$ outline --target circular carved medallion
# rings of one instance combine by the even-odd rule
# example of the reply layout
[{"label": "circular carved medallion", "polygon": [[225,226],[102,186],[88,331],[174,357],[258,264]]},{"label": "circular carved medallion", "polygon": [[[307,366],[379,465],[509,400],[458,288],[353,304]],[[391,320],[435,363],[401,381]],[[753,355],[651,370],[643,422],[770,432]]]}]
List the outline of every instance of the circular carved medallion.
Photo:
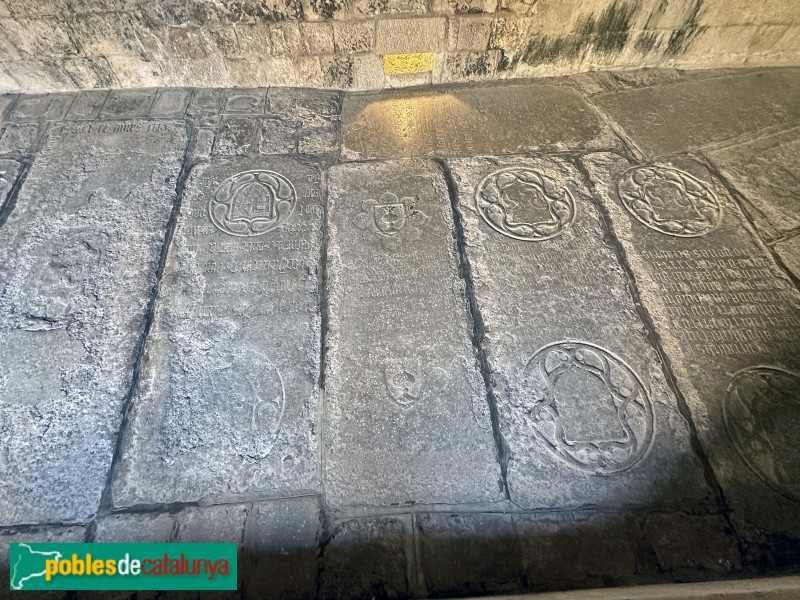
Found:
[{"label": "circular carved medallion", "polygon": [[258,170],[239,173],[223,181],[214,194],[209,203],[209,216],[216,227],[228,234],[238,236],[257,236],[275,229],[290,217],[296,204],[296,192],[291,182],[281,174],[265,170]]},{"label": "circular carved medallion", "polygon": [[537,351],[528,363],[525,372],[525,407],[537,434],[553,454],[574,468],[600,475],[608,475],[629,469],[642,459],[652,442],[654,430],[654,413],[646,390],[639,377],[623,360],[604,348],[584,342],[566,341],[551,344]]},{"label": "circular carved medallion", "polygon": [[723,416],[728,434],[741,457],[756,474],[775,490],[800,501],[800,447],[797,442],[797,433],[800,428],[800,375],[777,368],[760,366],[742,370],[735,374],[728,388],[723,406]]},{"label": "circular carved medallion", "polygon": [[681,237],[699,237],[707,234],[716,228],[720,223],[722,211],[719,201],[709,186],[688,173],[675,168],[653,165],[634,167],[625,172],[618,183],[619,197],[629,212],[638,220],[651,229],[670,235]]},{"label": "circular carved medallion", "polygon": [[555,180],[529,168],[513,167],[495,171],[482,180],[476,192],[476,206],[479,213],[490,227],[513,239],[528,241],[540,241],[549,239],[561,233],[572,221],[575,215],[575,203],[570,191],[558,184]]}]

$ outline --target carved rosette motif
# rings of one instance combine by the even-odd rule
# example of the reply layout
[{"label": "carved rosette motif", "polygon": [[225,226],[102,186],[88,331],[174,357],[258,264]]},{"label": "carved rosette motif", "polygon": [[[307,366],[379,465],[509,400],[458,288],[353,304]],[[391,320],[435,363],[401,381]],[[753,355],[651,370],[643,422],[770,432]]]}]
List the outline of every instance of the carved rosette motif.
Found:
[{"label": "carved rosette motif", "polygon": [[800,428],[800,375],[779,368],[767,366],[756,366],[735,373],[727,390],[723,406],[723,416],[727,432],[742,459],[759,477],[775,490],[800,501],[800,448],[797,443],[797,432]]},{"label": "carved rosette motif", "polygon": [[550,344],[537,351],[527,364],[525,371],[524,391],[516,406],[523,410],[528,423],[553,454],[573,468],[599,475],[611,475],[631,468],[644,457],[652,442],[655,426],[653,409],[645,387],[639,377],[623,360],[604,348],[586,342],[566,341]]},{"label": "carved rosette motif", "polygon": [[210,219],[218,229],[230,235],[246,237],[258,236],[273,230],[288,220],[296,206],[296,191],[290,180],[280,174],[265,169],[238,173],[222,182],[210,200],[208,208]]},{"label": "carved rosette motif", "polygon": [[624,173],[618,183],[618,195],[627,210],[638,220],[649,228],[662,233],[679,237],[697,237],[706,235],[715,229],[721,221],[722,211],[719,201],[709,186],[693,176],[679,169],[655,165],[633,167]]},{"label": "carved rosette motif", "polygon": [[533,169],[520,167],[510,167],[493,172],[483,179],[477,189],[475,198],[477,211],[489,226],[500,233],[513,239],[525,241],[542,241],[558,236],[575,218],[575,203],[571,192],[551,178]]}]

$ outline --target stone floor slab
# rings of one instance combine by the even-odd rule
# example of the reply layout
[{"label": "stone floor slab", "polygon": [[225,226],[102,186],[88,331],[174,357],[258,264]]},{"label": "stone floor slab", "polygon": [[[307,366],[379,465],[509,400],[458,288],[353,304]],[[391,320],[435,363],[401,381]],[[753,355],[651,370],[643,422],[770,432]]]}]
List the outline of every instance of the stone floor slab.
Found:
[{"label": "stone floor slab", "polygon": [[601,118],[576,90],[566,86],[530,84],[504,86],[500,94],[496,88],[458,88],[447,91],[435,91],[347,95],[343,110],[343,156],[348,159],[362,159],[501,154],[545,149],[554,150],[570,150],[586,148],[615,148],[618,142]]},{"label": "stone floor slab", "polygon": [[483,342],[498,407],[501,433],[508,448],[508,483],[512,501],[523,508],[573,508],[627,504],[652,505],[701,502],[709,498],[700,463],[691,447],[689,425],[681,415],[647,331],[637,315],[626,275],[616,255],[601,213],[594,204],[576,166],[560,158],[486,159],[450,160],[478,311],[482,315]]},{"label": "stone floor slab", "polygon": [[0,231],[0,357],[0,421],[5,442],[0,467],[3,491],[0,495],[0,524],[82,521],[97,510],[115,447],[123,402],[128,394],[167,225],[175,197],[175,188],[187,140],[184,125],[176,122],[113,122],[99,123],[65,123],[52,126],[7,221]]},{"label": "stone floor slab", "polygon": [[287,158],[255,159],[218,157],[194,167],[188,180],[157,303],[154,325],[147,342],[139,387],[135,395],[123,447],[123,456],[114,478],[113,497],[116,506],[197,500],[205,497],[285,490],[315,490],[319,482],[316,418],[320,353],[319,264],[322,235],[321,174],[318,167]]},{"label": "stone floor slab", "polygon": [[769,241],[783,237],[788,233],[800,230],[800,138],[800,127],[780,134],[743,143],[732,147],[708,152],[708,156],[730,183],[744,196],[745,210],[763,238]]},{"label": "stone floor slab", "polygon": [[591,156],[584,161],[613,219],[616,235],[624,246],[644,304],[659,331],[702,442],[730,506],[736,532],[754,542],[785,539],[800,540],[800,458],[796,441],[800,412],[800,295],[746,224],[739,209],[723,187],[704,166],[684,156],[657,165],[632,165],[620,157],[605,154]]},{"label": "stone floor slab", "polygon": [[780,258],[784,264],[795,277],[800,281],[800,235],[798,235],[775,244],[774,249],[776,253]]},{"label": "stone floor slab", "polygon": [[328,220],[330,240],[328,247],[329,332],[326,368],[325,455],[327,500],[335,505],[483,502],[501,500],[500,472],[496,458],[485,392],[469,336],[471,329],[462,282],[459,278],[453,223],[445,180],[436,164],[426,162],[393,162],[336,166],[330,170]]},{"label": "stone floor slab", "polygon": [[788,125],[800,119],[800,78],[795,68],[757,72],[748,74],[663,85],[593,96],[593,100],[603,112],[609,115],[646,154],[651,157],[667,155],[705,146],[773,126]]}]

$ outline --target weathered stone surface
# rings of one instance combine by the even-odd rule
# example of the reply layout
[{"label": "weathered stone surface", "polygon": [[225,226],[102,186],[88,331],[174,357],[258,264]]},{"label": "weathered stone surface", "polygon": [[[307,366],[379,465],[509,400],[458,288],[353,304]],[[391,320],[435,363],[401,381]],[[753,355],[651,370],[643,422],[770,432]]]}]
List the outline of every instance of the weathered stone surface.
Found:
[{"label": "weathered stone surface", "polygon": [[262,154],[291,154],[297,152],[297,140],[300,123],[296,121],[290,121],[279,119],[263,119],[262,124],[259,142],[259,152]]},{"label": "weathered stone surface", "polygon": [[328,216],[329,346],[326,363],[326,434],[325,445],[326,495],[333,505],[375,505],[496,501],[503,498],[484,389],[469,337],[470,325],[462,282],[458,277],[453,225],[444,177],[432,162],[391,162],[387,163],[334,166],[330,172]]},{"label": "weathered stone surface", "polygon": [[32,151],[38,137],[40,126],[34,123],[28,123],[16,124],[10,123],[5,126],[0,137],[0,152],[3,153],[19,152],[24,154]]},{"label": "weathered stone surface", "polygon": [[258,120],[250,118],[231,116],[226,116],[222,118],[221,129],[216,137],[213,151],[215,155],[243,155],[251,153],[253,149],[258,128]]},{"label": "weathered stone surface", "polygon": [[259,115],[264,113],[267,91],[266,87],[259,89],[237,89],[229,91],[224,100],[222,112],[228,114],[242,114]]},{"label": "weathered stone surface", "polygon": [[[0,533],[0,588],[3,592],[3,597],[9,597],[20,596],[19,592],[13,591],[12,585],[16,587],[21,586],[20,591],[24,591],[24,582],[10,581],[10,543],[74,543],[84,541],[85,527],[61,527],[21,533],[11,532]],[[62,599],[65,594],[61,591],[50,591],[32,592],[28,591],[24,596],[38,600]]]},{"label": "weathered stone surface", "polygon": [[633,584],[640,567],[637,558],[640,533],[637,522],[631,516],[615,514],[571,513],[544,515],[514,515],[514,524],[522,544],[526,578],[529,586],[535,590],[549,590],[588,587],[620,586]]},{"label": "weathered stone surface", "polygon": [[784,241],[775,244],[774,249],[784,264],[795,277],[800,279],[800,234]]},{"label": "weathered stone surface", "polygon": [[725,149],[709,152],[708,156],[724,175],[744,197],[746,202],[745,209],[763,237],[768,240],[781,237],[800,228],[800,213],[797,200],[800,195],[800,127],[784,133],[748,142]]},{"label": "weathered stone surface", "polygon": [[47,94],[43,95],[22,95],[14,106],[11,116],[12,120],[20,121],[43,120],[58,120],[64,117],[74,98],[74,95],[62,94]]},{"label": "weathered stone surface", "polygon": [[375,41],[375,21],[357,21],[355,22],[333,22],[334,34],[334,47],[336,52],[348,53],[365,52],[370,52],[373,48]]},{"label": "weathered stone surface", "polygon": [[724,574],[741,569],[741,559],[733,531],[724,517],[717,515],[688,515],[673,513],[655,513],[648,516],[645,522],[645,536],[648,543],[653,549],[656,555],[659,567],[662,571],[681,572],[686,575],[700,571],[713,572]]},{"label": "weathered stone surface", "polygon": [[153,103],[155,95],[155,90],[118,90],[110,93],[102,109],[102,116],[105,118],[125,118],[146,117],[148,114]]},{"label": "weathered stone surface", "polygon": [[508,153],[548,149],[561,150],[584,148],[612,148],[618,143],[593,110],[574,89],[544,84],[508,86],[501,95],[490,89],[460,89],[448,93],[432,92],[347,96],[343,110],[343,156],[350,159],[396,158],[418,156],[469,156],[477,154]]},{"label": "weathered stone surface", "polygon": [[11,191],[18,177],[20,169],[20,164],[15,161],[11,160],[0,159],[0,218],[2,218],[2,213]]},{"label": "weathered stone surface", "polygon": [[82,92],[75,98],[66,115],[67,119],[85,120],[93,119],[97,119],[109,93],[107,90],[100,91],[86,91]]},{"label": "weathered stone surface", "polygon": [[681,156],[654,166],[634,166],[612,154],[592,155],[584,161],[612,217],[617,236],[624,246],[644,304],[658,329],[679,381],[678,385],[689,406],[702,443],[731,508],[736,532],[751,540],[800,539],[800,520],[797,508],[800,495],[800,472],[794,431],[798,428],[800,387],[800,294],[781,272],[761,244],[743,223],[743,216],[722,185],[701,164]]},{"label": "weathered stone surface", "polygon": [[244,540],[245,523],[248,512],[247,506],[240,504],[231,504],[185,509],[178,515],[178,525],[175,537],[175,542],[192,543],[233,543],[242,544]]},{"label": "weathered stone surface", "polygon": [[440,17],[429,17],[416,19],[382,19],[377,21],[375,37],[376,41],[376,52],[380,55],[398,53],[434,52],[443,48],[445,39],[446,18]]},{"label": "weathered stone surface", "polygon": [[409,567],[413,560],[411,517],[400,516],[346,521],[336,526],[329,543],[325,546],[322,556],[323,569],[320,574],[319,598],[323,600],[333,600],[345,597],[398,599],[409,597]]},{"label": "weathered stone surface", "polygon": [[318,288],[322,213],[319,168],[289,159],[217,159],[194,167],[187,185],[158,300],[154,324],[146,347],[139,388],[135,394],[123,454],[113,485],[114,505],[185,501],[230,494],[316,489],[318,482],[316,409],[318,397],[320,322]]},{"label": "weathered stone surface", "polygon": [[321,520],[318,498],[306,497],[257,503],[250,510],[245,530],[243,571],[245,575],[243,592],[245,597],[269,599],[298,598],[316,598]]},{"label": "weathered stone surface", "polygon": [[144,514],[116,514],[97,519],[93,542],[118,543],[122,542],[139,543],[166,543],[171,541],[175,524],[175,519],[172,515],[164,513],[148,513]]},{"label": "weathered stone surface", "polygon": [[183,117],[192,93],[190,89],[163,89],[158,92],[154,100],[150,110],[150,116],[160,118],[170,117],[175,118]]},{"label": "weathered stone surface", "polygon": [[415,521],[419,537],[420,562],[429,594],[435,597],[449,597],[473,594],[481,595],[519,589],[523,575],[521,546],[511,516],[502,514],[463,513],[459,514],[430,514],[417,516]]},{"label": "weathered stone surface", "polygon": [[524,508],[575,507],[598,505],[679,503],[705,500],[710,493],[702,481],[702,468],[691,447],[689,429],[665,380],[662,365],[637,314],[625,274],[608,242],[605,224],[582,183],[577,167],[561,159],[468,159],[452,161],[469,262],[485,335],[484,344],[498,406],[501,433],[509,450],[507,478],[512,500]]},{"label": "weathered stone surface", "polygon": [[800,79],[796,71],[787,69],[652,87],[594,96],[594,101],[617,122],[641,149],[650,156],[660,156],[706,146],[749,132],[754,132],[767,127],[790,123],[800,118]]},{"label": "weathered stone surface", "polygon": [[0,498],[0,524],[83,520],[96,510],[104,487],[121,417],[120,409],[130,387],[136,353],[144,328],[144,321],[186,143],[184,125],[173,122],[106,122],[53,124],[0,235],[0,355],[0,414],[5,440],[2,464],[4,492]]}]

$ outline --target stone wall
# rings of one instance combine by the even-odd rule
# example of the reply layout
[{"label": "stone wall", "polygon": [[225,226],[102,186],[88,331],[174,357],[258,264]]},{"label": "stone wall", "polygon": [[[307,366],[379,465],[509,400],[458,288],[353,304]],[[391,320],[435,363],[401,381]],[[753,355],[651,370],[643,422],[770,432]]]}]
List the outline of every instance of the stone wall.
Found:
[{"label": "stone wall", "polygon": [[[160,0],[0,0],[0,91],[51,91],[71,89],[168,86],[247,87],[278,85],[351,89],[373,89],[424,84],[563,74],[609,68],[666,66],[696,68],[800,64],[800,7],[796,0]],[[432,73],[385,75],[382,58],[385,54],[435,52]]]}]

